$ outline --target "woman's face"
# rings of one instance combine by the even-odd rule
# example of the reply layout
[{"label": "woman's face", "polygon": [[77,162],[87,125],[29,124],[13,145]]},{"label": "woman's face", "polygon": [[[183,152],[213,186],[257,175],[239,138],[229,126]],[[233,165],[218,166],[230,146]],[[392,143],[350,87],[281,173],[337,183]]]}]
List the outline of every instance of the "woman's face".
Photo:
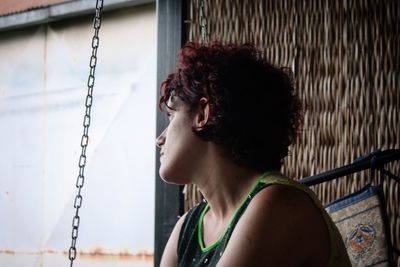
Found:
[{"label": "woman's face", "polygon": [[190,183],[190,178],[194,171],[200,155],[201,155],[200,138],[196,136],[192,129],[193,125],[194,115],[190,114],[185,105],[178,97],[172,95],[167,104],[170,108],[167,107],[167,114],[169,118],[169,124],[166,128],[156,140],[156,144],[160,149],[160,166],[159,173],[161,178],[168,183],[181,184],[185,184]]}]

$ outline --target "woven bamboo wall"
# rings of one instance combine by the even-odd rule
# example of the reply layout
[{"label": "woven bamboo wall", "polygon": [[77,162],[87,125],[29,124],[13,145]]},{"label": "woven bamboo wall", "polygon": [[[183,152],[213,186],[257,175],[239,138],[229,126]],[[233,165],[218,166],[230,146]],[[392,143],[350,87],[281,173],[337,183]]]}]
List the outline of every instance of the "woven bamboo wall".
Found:
[{"label": "woven bamboo wall", "polygon": [[[305,1],[287,0],[280,1],[270,0],[205,0],[205,12],[211,40],[218,40],[224,43],[254,43],[272,63],[281,66],[290,66],[294,71],[299,94],[305,104],[305,116],[304,129],[296,144],[291,147],[291,155],[286,158],[283,172],[291,177],[299,178],[315,174],[351,163],[354,159],[377,149],[400,148],[400,0],[352,0],[309,0]],[[367,184],[370,172],[362,172],[313,187],[323,203],[327,203],[337,198],[355,191]],[[396,247],[400,248],[400,185],[393,182],[386,182],[384,186],[393,241]],[[189,41],[199,41],[199,15],[198,0],[187,0],[188,8],[187,30]],[[186,210],[201,198],[195,187],[189,186],[185,190]],[[392,173],[400,175],[400,163],[390,163],[387,167]],[[400,267],[400,259],[396,258],[398,265]]]}]

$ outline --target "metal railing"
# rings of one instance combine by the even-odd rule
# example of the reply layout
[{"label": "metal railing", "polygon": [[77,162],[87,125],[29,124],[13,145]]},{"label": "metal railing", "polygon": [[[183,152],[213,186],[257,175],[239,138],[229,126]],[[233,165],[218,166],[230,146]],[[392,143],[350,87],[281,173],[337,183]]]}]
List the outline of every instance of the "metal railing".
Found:
[{"label": "metal railing", "polygon": [[381,175],[384,174],[400,183],[400,178],[395,175],[384,169],[385,164],[393,161],[400,160],[400,149],[388,149],[390,150],[381,151],[379,150],[358,158],[352,163],[344,166],[315,175],[303,178],[298,181],[305,185],[310,186],[329,181],[348,175],[361,171],[369,169],[373,172],[377,170],[381,171]]}]

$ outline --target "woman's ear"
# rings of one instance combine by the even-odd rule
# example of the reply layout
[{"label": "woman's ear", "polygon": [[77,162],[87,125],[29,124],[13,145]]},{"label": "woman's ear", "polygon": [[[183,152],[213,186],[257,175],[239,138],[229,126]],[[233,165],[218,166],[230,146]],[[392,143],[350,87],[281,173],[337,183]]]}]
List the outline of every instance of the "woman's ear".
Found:
[{"label": "woman's ear", "polygon": [[194,126],[197,131],[204,129],[209,119],[210,113],[210,105],[207,98],[203,97],[199,100],[199,106],[194,118]]}]

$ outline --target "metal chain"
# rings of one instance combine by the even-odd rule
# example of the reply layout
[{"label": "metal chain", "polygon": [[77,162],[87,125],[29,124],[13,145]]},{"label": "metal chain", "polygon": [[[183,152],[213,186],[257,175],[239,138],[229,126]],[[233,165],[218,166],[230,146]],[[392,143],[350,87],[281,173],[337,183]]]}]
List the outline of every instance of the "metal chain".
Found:
[{"label": "metal chain", "polygon": [[99,44],[99,39],[98,35],[101,24],[101,13],[103,6],[103,0],[97,0],[96,3],[95,15],[93,23],[94,33],[92,40],[92,53],[89,64],[90,70],[87,85],[87,94],[85,104],[86,109],[85,112],[83,123],[84,128],[81,140],[81,154],[79,160],[79,173],[77,178],[76,185],[78,191],[74,202],[75,214],[72,221],[72,238],[71,245],[69,250],[69,254],[70,266],[72,267],[77,254],[76,245],[77,240],[80,221],[79,213],[82,203],[82,199],[81,190],[84,184],[84,172],[86,164],[86,150],[88,143],[89,137],[88,133],[89,131],[91,115],[91,111],[93,96],[92,96],[95,79],[95,72],[97,61],[97,51]]},{"label": "metal chain", "polygon": [[202,45],[207,45],[209,41],[208,29],[207,22],[205,15],[205,4],[204,0],[200,0],[199,2],[200,8],[199,7],[200,19],[200,29],[201,39],[200,41]]}]

